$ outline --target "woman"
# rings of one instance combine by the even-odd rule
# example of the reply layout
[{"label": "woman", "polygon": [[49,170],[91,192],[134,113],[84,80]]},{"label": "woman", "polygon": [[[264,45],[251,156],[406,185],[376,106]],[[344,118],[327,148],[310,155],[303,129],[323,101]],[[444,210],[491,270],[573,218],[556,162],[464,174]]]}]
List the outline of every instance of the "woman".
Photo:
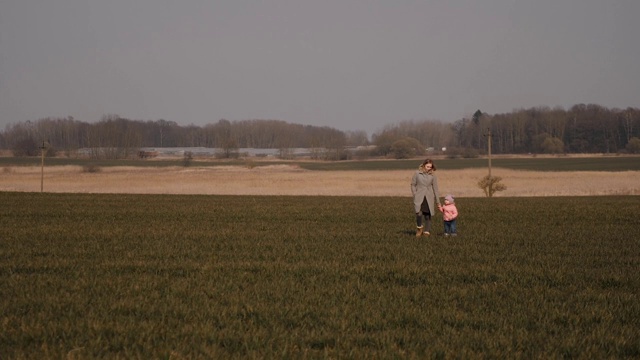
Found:
[{"label": "woman", "polygon": [[[431,159],[426,159],[420,166],[412,178],[411,187],[413,198],[414,208],[416,215],[416,223],[417,227],[416,236],[419,237],[424,234],[429,237],[431,228],[431,217],[437,208],[441,206],[439,199],[440,198],[437,179],[434,173],[436,169],[435,165]],[[423,225],[423,216],[425,222]]]}]

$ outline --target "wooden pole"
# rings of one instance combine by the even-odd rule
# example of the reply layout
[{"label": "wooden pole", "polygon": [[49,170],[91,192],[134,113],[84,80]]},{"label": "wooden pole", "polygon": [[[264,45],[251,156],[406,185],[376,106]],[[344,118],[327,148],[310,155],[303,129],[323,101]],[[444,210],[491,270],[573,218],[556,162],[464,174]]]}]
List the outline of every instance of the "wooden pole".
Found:
[{"label": "wooden pole", "polygon": [[491,148],[492,136],[490,128],[488,128],[488,163],[489,177],[491,180]]},{"label": "wooden pole", "polygon": [[45,142],[43,139],[42,145],[40,149],[41,149],[41,194],[43,191],[44,173],[44,160],[46,145],[45,147]]}]

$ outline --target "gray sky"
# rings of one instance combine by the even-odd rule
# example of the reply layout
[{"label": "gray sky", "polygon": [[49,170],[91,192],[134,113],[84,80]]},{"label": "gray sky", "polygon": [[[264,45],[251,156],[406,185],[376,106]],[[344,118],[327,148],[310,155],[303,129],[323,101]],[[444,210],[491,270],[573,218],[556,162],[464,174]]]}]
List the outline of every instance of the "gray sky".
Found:
[{"label": "gray sky", "polygon": [[72,116],[79,121],[98,122],[104,114],[115,114],[135,120],[171,120],[183,125],[199,125],[224,120],[269,119],[371,133],[403,120],[439,120],[450,122],[469,116],[477,109],[492,114],[536,106],[569,107],[578,103],[594,103],[610,108],[640,107],[640,1],[634,0],[180,0],[0,0],[0,130],[7,124],[43,118]]}]

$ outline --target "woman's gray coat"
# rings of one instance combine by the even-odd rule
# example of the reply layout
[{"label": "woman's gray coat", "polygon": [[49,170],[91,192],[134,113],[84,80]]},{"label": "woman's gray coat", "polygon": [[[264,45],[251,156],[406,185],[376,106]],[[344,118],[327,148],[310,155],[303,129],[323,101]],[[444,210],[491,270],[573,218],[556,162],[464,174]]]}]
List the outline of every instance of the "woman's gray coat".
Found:
[{"label": "woman's gray coat", "polygon": [[422,167],[412,176],[411,187],[415,212],[419,214],[423,200],[426,197],[430,212],[432,216],[436,214],[436,208],[433,204],[440,204],[440,197],[437,178],[432,172],[428,174]]}]

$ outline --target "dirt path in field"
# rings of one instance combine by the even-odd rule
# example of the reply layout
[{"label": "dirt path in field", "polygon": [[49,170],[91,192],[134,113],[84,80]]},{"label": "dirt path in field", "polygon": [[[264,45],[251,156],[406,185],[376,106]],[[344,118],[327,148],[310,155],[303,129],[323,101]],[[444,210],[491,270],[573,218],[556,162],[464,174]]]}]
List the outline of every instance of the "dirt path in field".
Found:
[{"label": "dirt path in field", "polygon": [[[273,165],[252,168],[227,166],[205,167],[161,167],[157,168],[139,167],[106,167],[97,173],[85,173],[80,166],[59,166],[44,168],[44,192],[89,193],[183,194],[256,195],[313,195],[336,196],[410,196],[410,182],[413,171],[311,171],[288,165]],[[544,172],[521,171],[494,168],[492,175],[502,177],[502,183],[507,186],[507,190],[497,193],[495,197],[605,195],[640,195],[640,172],[635,171],[619,172]],[[466,169],[437,172],[442,197],[449,192],[459,197],[483,197],[484,193],[476,185],[477,181],[486,175],[486,169]],[[25,192],[41,192],[41,169],[37,167],[12,167],[3,169],[0,175],[0,191]]]}]

